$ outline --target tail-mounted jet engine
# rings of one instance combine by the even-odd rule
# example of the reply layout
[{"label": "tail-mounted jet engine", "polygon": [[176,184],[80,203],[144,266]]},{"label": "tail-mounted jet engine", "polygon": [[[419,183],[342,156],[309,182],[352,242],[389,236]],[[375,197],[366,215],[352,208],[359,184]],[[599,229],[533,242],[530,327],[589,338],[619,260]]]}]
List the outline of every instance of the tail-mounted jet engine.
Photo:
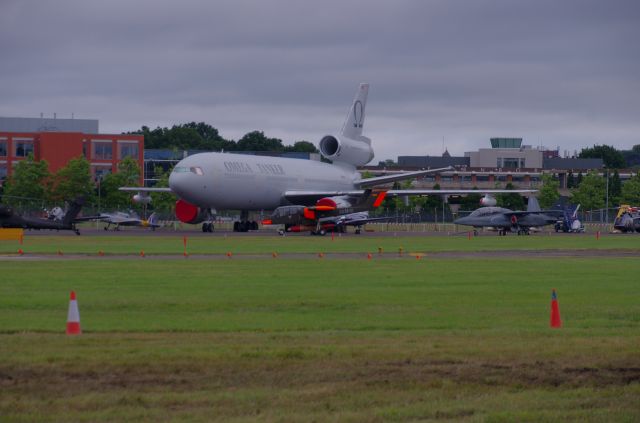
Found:
[{"label": "tail-mounted jet engine", "polygon": [[134,195],[132,198],[135,203],[143,204],[147,204],[151,203],[152,200],[150,195],[146,193],[141,192],[139,193]]},{"label": "tail-mounted jet engine", "polygon": [[486,195],[482,197],[480,201],[480,205],[488,207],[491,207],[496,206],[497,202],[496,198],[487,194]]},{"label": "tail-mounted jet engine", "polygon": [[355,166],[361,166],[371,161],[374,156],[374,152],[370,144],[370,139],[360,135],[359,139],[352,139],[344,137],[338,137],[331,135],[327,135],[322,138],[319,145],[321,154],[326,158],[333,161],[348,163]]},{"label": "tail-mounted jet engine", "polygon": [[175,212],[176,216],[181,222],[191,224],[196,224],[201,223],[209,219],[209,211],[198,207],[183,200],[177,200],[175,208]]}]

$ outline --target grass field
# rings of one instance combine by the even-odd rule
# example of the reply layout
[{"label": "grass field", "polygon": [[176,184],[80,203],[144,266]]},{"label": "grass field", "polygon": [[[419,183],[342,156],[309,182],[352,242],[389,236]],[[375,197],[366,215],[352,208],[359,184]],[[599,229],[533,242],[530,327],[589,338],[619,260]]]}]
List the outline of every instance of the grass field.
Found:
[{"label": "grass field", "polygon": [[[158,260],[93,258],[76,260],[0,261],[0,421],[248,421],[640,421],[640,284],[640,261],[636,258],[591,258],[393,259],[381,260],[351,259]],[[242,238],[193,239],[201,253],[223,253],[231,243],[238,252],[264,253],[272,251],[274,243],[287,246],[278,251],[318,251],[318,241],[325,251],[365,252],[380,243],[395,252],[399,242],[408,250],[433,251],[440,246],[445,249],[556,248],[543,237],[528,237],[534,248],[516,238],[360,238],[335,240],[304,237]],[[26,240],[23,248],[55,253],[58,242],[73,241],[77,253],[93,247],[89,242],[117,243],[116,237],[63,237],[37,237]],[[564,248],[638,248],[626,238],[603,237],[597,242],[589,237],[556,237]],[[135,253],[142,247],[166,255],[176,239],[122,237],[119,248]],[[78,337],[64,336],[68,294],[73,289],[77,291],[84,334]],[[550,288],[557,288],[564,328],[549,329]]]},{"label": "grass field", "polygon": [[[500,237],[489,234],[469,239],[465,235],[451,236],[341,236],[310,237],[302,234],[282,237],[274,236],[192,236],[187,238],[187,249],[190,254],[223,254],[230,252],[243,254],[254,253],[269,254],[273,252],[284,253],[350,252],[375,253],[381,248],[386,253],[396,253],[401,248],[406,252],[477,251],[575,249],[604,249],[637,250],[640,254],[640,236],[630,235],[610,235],[597,238],[591,235],[568,235],[552,236],[540,234],[526,237],[511,236]],[[86,236],[25,235],[24,242],[21,246],[17,241],[0,241],[0,254],[15,254],[20,247],[26,253],[41,253],[56,254],[59,249],[64,253],[96,254],[102,250],[105,255],[116,254],[138,254],[142,249],[147,254],[183,254],[183,235],[168,235],[142,236],[124,233],[116,235]]]}]

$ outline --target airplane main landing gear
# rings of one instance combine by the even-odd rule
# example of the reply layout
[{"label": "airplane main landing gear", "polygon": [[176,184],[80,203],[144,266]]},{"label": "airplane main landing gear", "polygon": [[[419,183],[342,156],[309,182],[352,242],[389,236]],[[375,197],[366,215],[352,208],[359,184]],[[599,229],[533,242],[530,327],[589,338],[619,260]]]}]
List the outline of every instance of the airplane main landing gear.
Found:
[{"label": "airplane main landing gear", "polygon": [[247,232],[250,230],[258,230],[259,228],[257,221],[248,221],[248,211],[242,209],[240,217],[240,221],[234,222],[233,231],[236,232]]}]

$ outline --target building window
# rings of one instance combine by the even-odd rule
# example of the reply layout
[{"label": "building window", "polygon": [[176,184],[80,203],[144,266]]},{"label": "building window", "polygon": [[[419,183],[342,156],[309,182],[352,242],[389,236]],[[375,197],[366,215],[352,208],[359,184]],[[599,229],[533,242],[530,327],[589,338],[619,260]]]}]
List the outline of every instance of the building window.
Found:
[{"label": "building window", "polygon": [[111,173],[111,166],[97,166],[95,167],[94,168],[94,177],[96,181],[99,180],[103,180],[105,176]]},{"label": "building window", "polygon": [[93,147],[92,158],[99,160],[112,160],[112,146],[111,142],[93,142],[92,147]]},{"label": "building window", "polygon": [[34,150],[33,142],[31,141],[15,141],[15,152],[14,156],[17,157],[26,157],[30,154],[33,154]]},{"label": "building window", "polygon": [[504,158],[502,167],[507,168],[517,168],[519,167],[520,159],[518,158]]},{"label": "building window", "polygon": [[0,157],[6,157],[7,155],[7,141],[5,140],[0,140]]},{"label": "building window", "polygon": [[135,143],[123,143],[119,144],[119,148],[120,152],[119,156],[120,160],[130,157],[134,158],[136,161],[138,158],[138,144],[137,142]]},{"label": "building window", "polygon": [[2,163],[4,164],[0,164],[0,181],[6,179],[8,173],[8,169],[6,163]]}]

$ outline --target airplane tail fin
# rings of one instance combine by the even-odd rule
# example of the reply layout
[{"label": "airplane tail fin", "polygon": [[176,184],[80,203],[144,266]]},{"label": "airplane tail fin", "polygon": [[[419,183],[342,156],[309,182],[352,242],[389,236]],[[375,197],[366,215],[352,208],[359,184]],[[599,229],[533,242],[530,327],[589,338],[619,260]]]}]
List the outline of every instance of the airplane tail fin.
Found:
[{"label": "airplane tail fin", "polygon": [[75,219],[78,215],[84,203],[84,197],[79,195],[75,200],[71,201],[69,208],[62,220],[64,225],[71,225]]},{"label": "airplane tail fin", "polygon": [[367,138],[362,136],[365,114],[365,109],[369,88],[369,84],[365,83],[361,83],[355,97],[347,116],[341,131],[341,134],[345,137],[356,140],[371,141]]},{"label": "airplane tail fin", "polygon": [[528,201],[527,210],[529,212],[540,212],[541,210],[538,200],[534,196],[530,196]]}]

